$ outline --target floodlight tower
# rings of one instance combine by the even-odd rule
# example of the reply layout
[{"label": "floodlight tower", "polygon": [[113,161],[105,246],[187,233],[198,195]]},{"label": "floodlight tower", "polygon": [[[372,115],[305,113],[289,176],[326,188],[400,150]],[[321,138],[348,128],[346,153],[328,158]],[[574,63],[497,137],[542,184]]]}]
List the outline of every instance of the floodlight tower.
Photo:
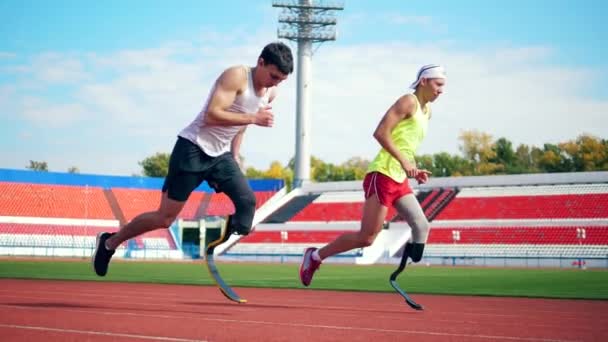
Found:
[{"label": "floodlight tower", "polygon": [[322,1],[304,0],[273,0],[272,7],[282,8],[279,18],[278,38],[282,38],[298,42],[297,79],[296,102],[296,143],[295,164],[294,187],[299,187],[304,183],[309,181],[310,175],[310,127],[308,109],[311,88],[310,77],[312,62],[312,44],[336,40],[336,33],[335,26],[337,22],[335,11],[343,10],[343,5],[335,2],[330,3]]}]

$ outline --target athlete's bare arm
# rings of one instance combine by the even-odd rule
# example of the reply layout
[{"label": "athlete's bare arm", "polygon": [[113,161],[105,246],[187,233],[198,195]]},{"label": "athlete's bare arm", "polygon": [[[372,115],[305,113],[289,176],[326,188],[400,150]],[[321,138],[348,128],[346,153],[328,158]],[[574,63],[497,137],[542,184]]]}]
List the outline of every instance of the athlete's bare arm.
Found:
[{"label": "athlete's bare arm", "polygon": [[211,125],[233,126],[238,125],[247,125],[252,124],[269,127],[273,125],[273,114],[269,111],[270,107],[261,108],[255,113],[235,113],[228,110],[233,103],[237,95],[246,89],[248,76],[247,71],[244,67],[237,66],[228,69],[224,71],[218,80],[215,90],[212,95],[208,106],[208,110],[205,116],[205,123]]},{"label": "athlete's bare arm", "polygon": [[241,161],[239,155],[241,146],[245,131],[247,127],[248,126],[243,126],[233,139],[231,143],[231,152],[236,161],[240,164]]}]

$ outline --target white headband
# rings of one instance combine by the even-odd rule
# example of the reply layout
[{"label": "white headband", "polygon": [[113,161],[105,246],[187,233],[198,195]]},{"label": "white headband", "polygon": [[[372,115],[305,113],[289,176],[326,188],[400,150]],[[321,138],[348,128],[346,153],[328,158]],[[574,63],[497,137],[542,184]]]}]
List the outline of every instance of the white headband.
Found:
[{"label": "white headband", "polygon": [[439,78],[444,79],[446,78],[446,74],[445,70],[442,66],[434,64],[429,64],[421,67],[417,74],[417,78],[415,82],[410,85],[410,89],[415,89],[423,78],[431,79],[432,78]]}]

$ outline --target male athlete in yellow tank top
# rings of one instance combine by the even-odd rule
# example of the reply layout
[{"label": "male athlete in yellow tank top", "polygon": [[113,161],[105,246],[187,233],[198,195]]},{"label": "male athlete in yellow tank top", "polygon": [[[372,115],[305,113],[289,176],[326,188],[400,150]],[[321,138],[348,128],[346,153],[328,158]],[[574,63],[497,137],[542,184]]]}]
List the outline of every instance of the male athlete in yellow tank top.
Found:
[{"label": "male athlete in yellow tank top", "polygon": [[332,242],[321,248],[306,248],[300,270],[300,278],[304,286],[309,286],[316,270],[320,267],[322,260],[331,256],[357,248],[370,246],[381,230],[390,206],[394,206],[399,214],[405,218],[412,230],[412,239],[405,245],[405,250],[414,262],[420,261],[428,235],[429,223],[409,185],[408,178],[415,178],[420,184],[425,183],[430,175],[429,171],[417,168],[414,158],[416,151],[426,134],[431,112],[429,104],[434,101],[442,94],[446,79],[446,74],[443,66],[432,64],[422,66],[417,75],[416,80],[410,87],[415,90],[413,94],[403,95],[389,108],[374,132],[374,137],[380,144],[382,148],[370,165],[363,184],[365,199],[360,231],[352,233],[344,233]]}]

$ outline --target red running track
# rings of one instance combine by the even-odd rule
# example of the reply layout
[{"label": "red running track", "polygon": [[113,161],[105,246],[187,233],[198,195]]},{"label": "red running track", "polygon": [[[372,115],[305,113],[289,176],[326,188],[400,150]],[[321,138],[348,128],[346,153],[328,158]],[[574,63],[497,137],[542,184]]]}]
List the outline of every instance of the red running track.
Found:
[{"label": "red running track", "polygon": [[415,299],[425,305],[426,311],[416,312],[406,306],[397,294],[318,291],[304,290],[238,288],[237,292],[250,301],[246,304],[238,304],[227,301],[215,287],[122,283],[2,279],[0,283],[0,341],[234,341],[374,341],[594,341],[608,341],[608,301],[598,301],[415,295]]}]

